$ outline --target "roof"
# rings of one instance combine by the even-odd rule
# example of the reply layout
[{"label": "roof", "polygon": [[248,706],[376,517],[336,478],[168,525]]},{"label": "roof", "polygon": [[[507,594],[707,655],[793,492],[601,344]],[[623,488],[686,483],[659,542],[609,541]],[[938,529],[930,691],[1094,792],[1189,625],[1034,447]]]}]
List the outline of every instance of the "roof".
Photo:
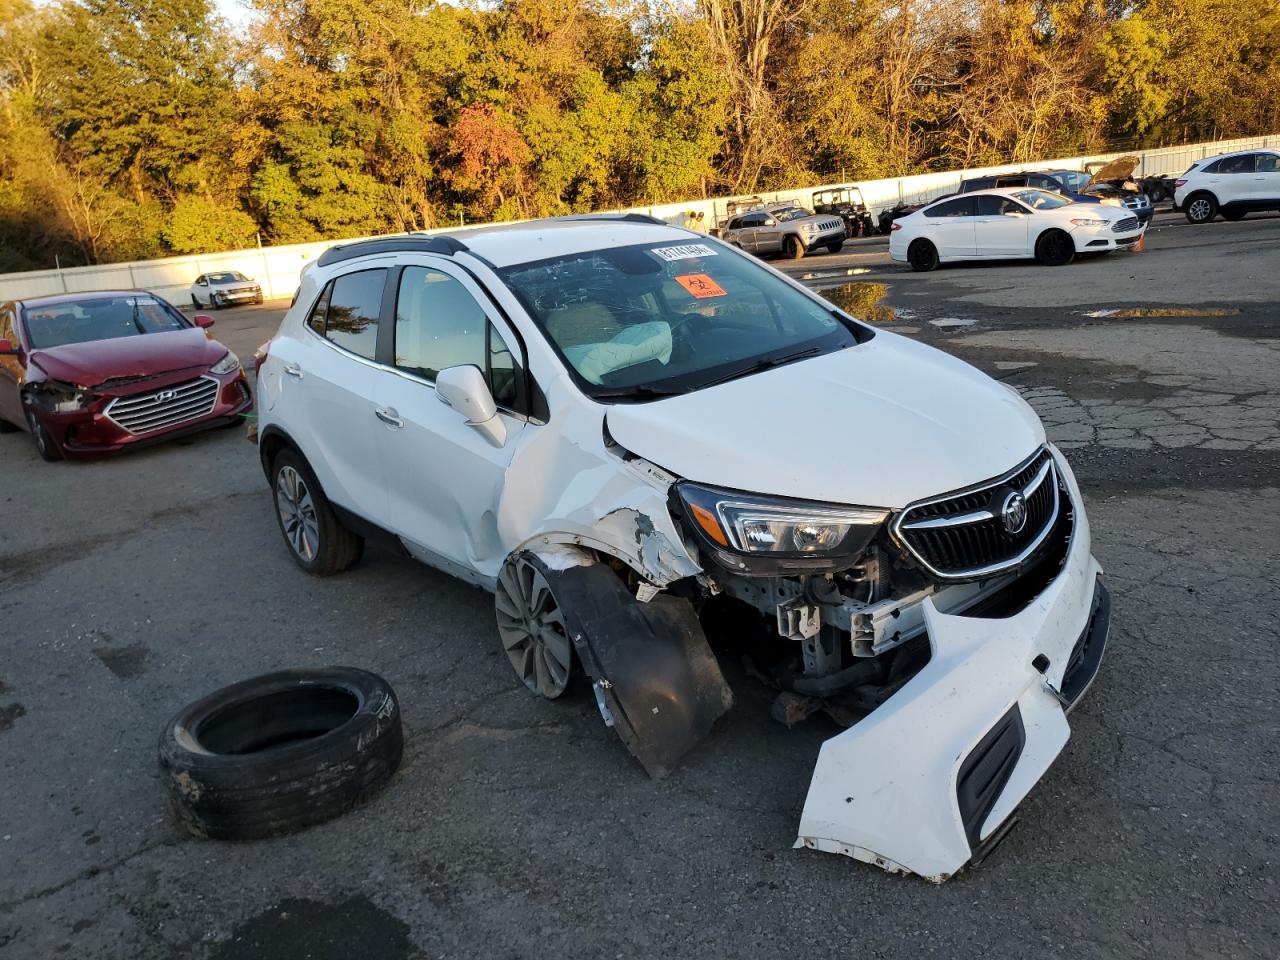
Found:
[{"label": "roof", "polygon": [[472,253],[499,268],[590,251],[638,244],[687,241],[691,237],[705,239],[705,234],[689,231],[646,218],[622,219],[622,215],[555,218],[486,226],[471,229],[424,235],[379,238],[329,249],[316,263],[322,267],[339,261],[362,256],[414,251],[447,255]]},{"label": "roof", "polygon": [[142,294],[154,297],[158,296],[149,291],[138,289],[114,289],[110,290],[87,291],[52,295],[40,297],[25,298],[15,301],[29,308],[37,308],[104,298],[109,297],[127,297]]}]

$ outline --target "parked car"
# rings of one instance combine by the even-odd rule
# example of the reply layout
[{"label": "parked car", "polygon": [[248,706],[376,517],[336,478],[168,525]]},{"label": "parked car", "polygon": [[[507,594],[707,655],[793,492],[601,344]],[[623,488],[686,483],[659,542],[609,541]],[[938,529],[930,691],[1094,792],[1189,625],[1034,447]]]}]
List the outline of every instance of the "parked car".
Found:
[{"label": "parked car", "polygon": [[939,201],[895,221],[890,236],[890,259],[909,263],[916,271],[928,271],[945,262],[981,259],[1033,258],[1046,265],[1066,265],[1079,253],[1105,253],[1135,244],[1145,231],[1138,218],[1124,208],[1099,204],[1076,203],[1058,193],[1029,188],[974,192]]},{"label": "parked car", "polygon": [[1105,203],[1124,207],[1134,213],[1145,226],[1155,216],[1151,199],[1131,174],[1138,164],[1138,157],[1128,156],[1117,160],[1093,165],[1094,169],[1089,172],[1065,170],[1003,174],[971,178],[961,182],[960,193],[999,188],[1030,187],[1060,193],[1078,203]]},{"label": "parked car", "polygon": [[955,194],[945,194],[923,203],[916,203],[908,204],[901,201],[890,207],[881,210],[877,220],[877,226],[880,234],[891,234],[893,224],[896,220],[920,209],[929,204],[954,195]]},{"label": "parked car", "polygon": [[1187,220],[1194,224],[1209,223],[1220,213],[1226,220],[1239,220],[1251,212],[1280,210],[1280,150],[1254,150],[1226,154],[1196,162],[1175,182],[1174,208],[1184,211]]},{"label": "parked car", "polygon": [[197,309],[204,307],[222,308],[237,304],[252,303],[259,304],[263,303],[263,293],[260,284],[237,271],[223,271],[199,275],[193,283],[190,292],[193,307]]},{"label": "parked car", "polygon": [[841,250],[845,237],[844,221],[838,217],[816,214],[790,201],[764,204],[756,209],[731,218],[721,227],[720,236],[727,242],[746,251],[760,255],[780,253],[789,259],[800,260],[812,249],[824,247],[834,254]]},{"label": "parked car", "polygon": [[778,694],[777,711],[789,723],[819,709],[849,728],[824,742],[801,818],[798,843],[942,880],[997,842],[1014,809],[1067,742],[1066,713],[1095,676],[1107,636],[1109,610],[1079,490],[1066,461],[1018,393],[949,355],[861,322],[730,244],[636,215],[534,221],[449,236],[383,238],[332,248],[304,271],[299,296],[268,346],[260,377],[260,452],[287,552],[305,572],[334,575],[358,560],[366,537],[384,537],[423,561],[493,592],[497,638],[519,681],[535,694],[556,699],[585,671],[602,717],[653,776],[667,775],[734,702],[704,631],[720,629],[735,660],[751,650]]},{"label": "parked car", "polygon": [[91,457],[116,452],[140,443],[172,438],[238,420],[252,408],[252,395],[237,356],[207,333],[214,319],[199,315],[191,322],[162,298],[137,290],[72,294],[0,303],[0,429],[27,429],[44,460]]},{"label": "parked car", "polygon": [[846,230],[846,237],[869,236],[877,232],[875,219],[868,208],[858,187],[853,186],[828,189],[814,192],[811,197],[815,213],[840,216],[844,222]]}]

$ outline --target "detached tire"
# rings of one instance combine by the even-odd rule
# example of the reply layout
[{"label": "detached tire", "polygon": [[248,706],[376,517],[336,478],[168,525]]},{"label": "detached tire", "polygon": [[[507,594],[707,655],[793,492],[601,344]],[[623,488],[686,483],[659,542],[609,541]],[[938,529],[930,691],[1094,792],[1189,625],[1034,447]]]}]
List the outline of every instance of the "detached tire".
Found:
[{"label": "detached tire", "polygon": [[400,710],[393,691],[384,679],[360,669],[335,667],[326,669],[285,671],[250,679],[222,689],[183,709],[170,721],[160,739],[159,758],[170,802],[182,827],[195,837],[228,840],[254,840],[294,831],[334,818],[368,799],[388,781],[399,765],[403,744]]}]

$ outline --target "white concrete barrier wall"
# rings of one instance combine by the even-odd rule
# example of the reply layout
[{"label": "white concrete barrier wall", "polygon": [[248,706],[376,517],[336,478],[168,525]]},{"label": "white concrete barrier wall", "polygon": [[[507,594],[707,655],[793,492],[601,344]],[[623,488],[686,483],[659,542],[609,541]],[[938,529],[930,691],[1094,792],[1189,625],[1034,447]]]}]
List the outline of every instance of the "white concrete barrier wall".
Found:
[{"label": "white concrete barrier wall", "polygon": [[[62,269],[0,274],[0,302],[64,293],[109,289],[148,289],[178,304],[188,302],[190,284],[199,274],[223,270],[237,270],[261,283],[266,298],[290,297],[297,286],[302,267],[340,239],[309,243]],[[900,202],[919,203],[956,190],[961,180],[974,176],[1030,170],[1082,169],[1086,163],[1120,158],[1124,152],[914,175],[898,178],[816,184],[757,194],[764,200],[795,199],[808,205],[813,191],[857,184],[873,212]],[[1140,157],[1137,176],[1179,175],[1198,159],[1237,150],[1280,147],[1280,134],[1130,152]],[[642,212],[680,225],[689,211],[702,211],[714,225],[722,218],[732,197],[626,208],[627,212]],[[459,227],[431,232],[459,233]]]}]

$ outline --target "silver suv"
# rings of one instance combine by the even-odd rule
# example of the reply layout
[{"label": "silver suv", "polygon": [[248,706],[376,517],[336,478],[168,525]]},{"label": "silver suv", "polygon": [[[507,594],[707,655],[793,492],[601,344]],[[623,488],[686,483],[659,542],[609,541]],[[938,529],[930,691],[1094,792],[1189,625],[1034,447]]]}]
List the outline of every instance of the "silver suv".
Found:
[{"label": "silver suv", "polygon": [[833,253],[840,252],[846,233],[843,220],[837,216],[815,214],[790,200],[763,205],[753,210],[731,217],[722,228],[721,235],[724,240],[744,250],[758,255],[780,253],[791,259],[797,260],[816,247],[825,247]]}]

